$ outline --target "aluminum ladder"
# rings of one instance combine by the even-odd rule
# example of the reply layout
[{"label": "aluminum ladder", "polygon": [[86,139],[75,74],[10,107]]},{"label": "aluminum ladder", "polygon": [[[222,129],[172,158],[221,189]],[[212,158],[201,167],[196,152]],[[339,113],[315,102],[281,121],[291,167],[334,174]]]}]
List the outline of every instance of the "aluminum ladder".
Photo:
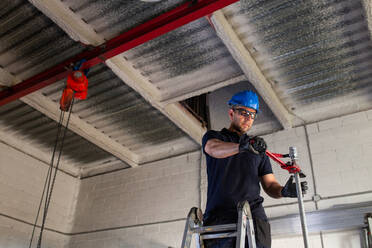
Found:
[{"label": "aluminum ladder", "polygon": [[202,221],[202,212],[199,208],[193,207],[190,211],[187,218],[182,242],[181,248],[190,248],[192,237],[196,233],[196,248],[204,248],[204,244],[203,240],[212,239],[223,238],[236,237],[236,248],[245,248],[245,237],[247,234],[249,248],[256,248],[255,234],[252,217],[248,201],[245,201],[238,204],[238,224],[229,224],[209,226],[203,226]]}]

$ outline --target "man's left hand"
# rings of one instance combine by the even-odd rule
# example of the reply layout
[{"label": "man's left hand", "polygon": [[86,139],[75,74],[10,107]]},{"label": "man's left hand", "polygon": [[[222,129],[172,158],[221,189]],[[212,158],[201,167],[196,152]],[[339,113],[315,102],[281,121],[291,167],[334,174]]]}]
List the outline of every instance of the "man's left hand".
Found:
[{"label": "man's left hand", "polygon": [[245,134],[240,137],[239,148],[239,152],[243,152],[248,151],[258,155],[258,154],[262,154],[266,152],[266,150],[267,146],[265,140],[257,136],[253,137],[252,137]]},{"label": "man's left hand", "polygon": [[267,145],[264,139],[260,137],[256,136],[252,138],[254,141],[252,145],[255,150],[259,152],[258,153],[262,154],[266,152],[267,146]]}]

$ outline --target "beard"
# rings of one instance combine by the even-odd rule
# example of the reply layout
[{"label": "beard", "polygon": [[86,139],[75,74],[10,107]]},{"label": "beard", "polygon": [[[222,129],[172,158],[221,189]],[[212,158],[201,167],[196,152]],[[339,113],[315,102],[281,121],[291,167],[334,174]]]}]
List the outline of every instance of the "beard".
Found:
[{"label": "beard", "polygon": [[248,130],[243,130],[240,126],[233,122],[231,124],[231,128],[237,132],[239,133],[243,133],[242,134],[246,132]]}]

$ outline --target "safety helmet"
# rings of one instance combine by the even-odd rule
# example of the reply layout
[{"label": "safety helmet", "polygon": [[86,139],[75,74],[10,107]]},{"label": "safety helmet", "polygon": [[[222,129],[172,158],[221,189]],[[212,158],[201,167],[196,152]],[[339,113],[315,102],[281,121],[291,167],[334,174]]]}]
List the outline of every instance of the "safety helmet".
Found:
[{"label": "safety helmet", "polygon": [[255,92],[246,90],[246,91],[239,92],[232,96],[232,97],[228,102],[229,105],[232,106],[242,106],[254,109],[258,112],[257,113],[259,112],[259,103],[257,94]]}]

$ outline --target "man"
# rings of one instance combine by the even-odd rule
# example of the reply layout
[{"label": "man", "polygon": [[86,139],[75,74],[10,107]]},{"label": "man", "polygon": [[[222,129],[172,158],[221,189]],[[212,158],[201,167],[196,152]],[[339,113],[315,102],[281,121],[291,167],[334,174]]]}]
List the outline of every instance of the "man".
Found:
[{"label": "man", "polygon": [[[243,91],[234,95],[228,103],[230,106],[228,113],[231,123],[228,129],[225,128],[220,131],[209,130],[203,137],[202,144],[204,152],[206,156],[207,165],[208,183],[207,204],[204,216],[204,225],[216,225],[233,223],[237,223],[237,204],[241,201],[248,200],[250,205],[255,227],[257,248],[267,248],[271,246],[270,226],[262,205],[263,199],[260,195],[260,182],[265,192],[270,196],[274,198],[289,197],[297,197],[296,187],[292,175],[284,187],[278,183],[273,174],[269,158],[265,153],[266,149],[266,143],[262,138],[249,136],[245,133],[251,128],[256,117],[259,112],[259,104],[257,95],[251,91]],[[207,240],[204,241],[206,248],[231,248],[235,247],[235,238]],[[306,182],[302,182],[303,195],[306,192]]]}]

